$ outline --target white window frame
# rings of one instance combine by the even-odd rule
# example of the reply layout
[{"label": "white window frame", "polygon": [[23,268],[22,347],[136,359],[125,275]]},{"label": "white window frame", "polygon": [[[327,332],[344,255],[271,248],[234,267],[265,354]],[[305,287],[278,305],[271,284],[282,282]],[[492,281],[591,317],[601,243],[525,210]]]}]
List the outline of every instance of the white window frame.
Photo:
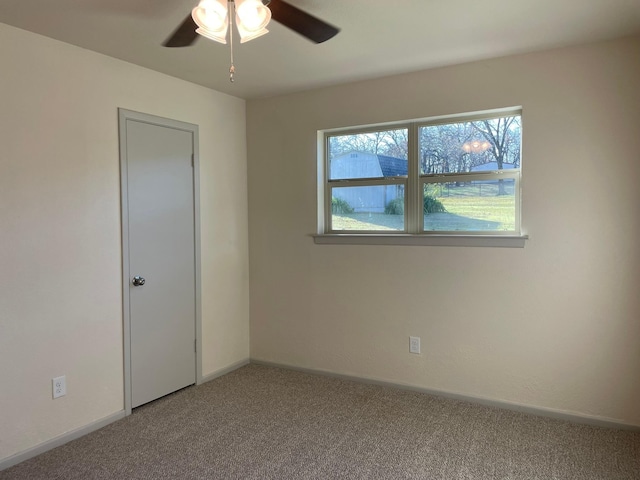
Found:
[{"label": "white window frame", "polygon": [[[516,169],[481,172],[434,174],[419,174],[419,128],[444,124],[468,122],[517,115],[522,118],[522,107],[512,107],[476,113],[454,115],[400,122],[318,131],[318,229],[314,239],[317,244],[417,245],[454,246],[522,247],[529,236],[522,233],[521,216],[521,167]],[[424,231],[424,219],[420,199],[425,183],[433,183],[482,180],[515,179],[515,231]],[[329,138],[337,136],[365,133],[406,128],[408,132],[408,176],[374,178],[329,180]],[[332,230],[331,193],[332,188],[350,186],[348,187],[404,184],[405,200],[404,231]]]}]

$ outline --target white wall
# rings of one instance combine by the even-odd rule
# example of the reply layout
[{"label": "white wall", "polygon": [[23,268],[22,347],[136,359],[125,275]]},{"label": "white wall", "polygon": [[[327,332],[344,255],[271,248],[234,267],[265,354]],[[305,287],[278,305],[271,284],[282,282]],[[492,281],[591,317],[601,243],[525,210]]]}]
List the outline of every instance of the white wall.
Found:
[{"label": "white wall", "polygon": [[[249,357],[248,274],[245,101],[117,60],[0,24],[0,386],[0,461],[67,432],[123,410],[123,370],[118,130],[118,106],[200,125],[200,148],[203,322],[203,372],[205,376]],[[51,399],[51,377],[67,375],[67,397]]]},{"label": "white wall", "polygon": [[[617,41],[491,60],[247,102],[251,315],[251,356],[260,360],[365,377],[640,425],[640,258],[637,245],[640,232],[640,37]],[[530,238],[524,249],[434,247],[315,245],[310,235],[316,231],[316,130],[522,105],[523,109],[523,225]],[[422,355],[408,354],[408,335],[422,337]]]}]

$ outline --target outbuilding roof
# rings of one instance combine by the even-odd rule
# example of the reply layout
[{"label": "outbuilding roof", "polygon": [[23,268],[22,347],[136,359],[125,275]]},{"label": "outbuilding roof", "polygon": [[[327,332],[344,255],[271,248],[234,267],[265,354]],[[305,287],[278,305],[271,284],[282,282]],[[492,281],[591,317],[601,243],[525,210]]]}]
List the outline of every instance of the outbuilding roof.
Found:
[{"label": "outbuilding roof", "polygon": [[408,172],[408,163],[406,159],[402,159],[398,158],[381,155],[376,155],[383,175],[385,177],[406,176]]}]

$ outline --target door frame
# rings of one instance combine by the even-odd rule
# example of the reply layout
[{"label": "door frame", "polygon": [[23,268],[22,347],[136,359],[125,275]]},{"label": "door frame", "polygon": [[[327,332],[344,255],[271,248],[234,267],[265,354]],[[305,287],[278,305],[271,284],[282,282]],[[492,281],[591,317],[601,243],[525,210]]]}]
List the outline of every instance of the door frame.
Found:
[{"label": "door frame", "polygon": [[202,383],[202,344],[201,331],[202,327],[201,308],[201,244],[200,237],[199,138],[198,125],[134,111],[118,108],[119,139],[121,204],[122,268],[123,329],[124,393],[125,414],[130,415],[132,411],[131,358],[131,319],[130,315],[129,240],[128,189],[127,127],[127,121],[134,121],[186,131],[192,133],[193,147],[193,180],[194,232],[195,302],[196,366],[196,384]]}]

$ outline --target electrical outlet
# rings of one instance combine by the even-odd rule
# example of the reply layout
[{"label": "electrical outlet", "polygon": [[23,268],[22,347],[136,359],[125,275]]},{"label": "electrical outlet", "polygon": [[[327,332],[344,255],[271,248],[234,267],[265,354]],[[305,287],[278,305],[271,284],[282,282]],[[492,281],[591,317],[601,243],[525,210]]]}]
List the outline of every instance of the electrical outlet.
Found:
[{"label": "electrical outlet", "polygon": [[415,337],[411,336],[409,337],[410,341],[410,353],[419,354],[420,354],[420,337]]},{"label": "electrical outlet", "polygon": [[53,398],[58,398],[62,396],[66,395],[66,376],[59,376],[61,377],[56,377],[52,379]]}]

